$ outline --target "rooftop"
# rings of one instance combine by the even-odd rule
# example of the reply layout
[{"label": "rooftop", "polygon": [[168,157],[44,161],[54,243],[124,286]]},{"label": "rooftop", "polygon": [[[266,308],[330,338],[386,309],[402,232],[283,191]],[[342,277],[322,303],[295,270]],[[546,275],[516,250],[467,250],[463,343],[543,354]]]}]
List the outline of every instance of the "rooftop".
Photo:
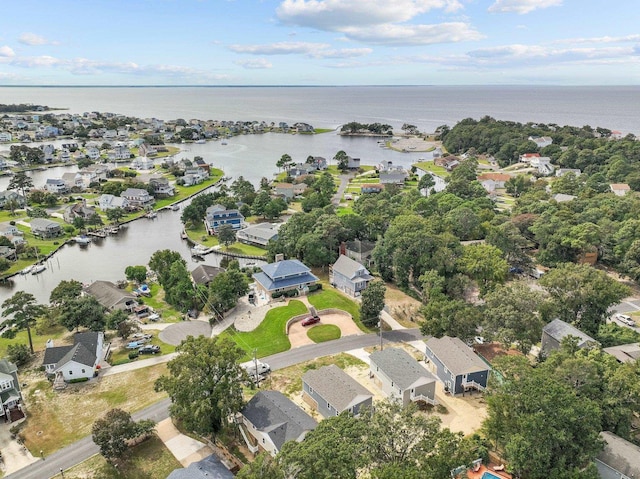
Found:
[{"label": "rooftop", "polygon": [[399,387],[405,389],[414,384],[421,379],[430,382],[436,380],[434,376],[417,362],[417,360],[407,353],[405,350],[397,348],[387,348],[381,351],[375,351],[370,356],[371,363],[377,366]]},{"label": "rooftop", "polygon": [[455,337],[445,336],[441,338],[432,337],[426,342],[426,346],[455,376],[482,371],[489,370],[490,366],[483,361],[461,340]]},{"label": "rooftop", "polygon": [[561,320],[556,318],[543,328],[543,332],[554,339],[560,342],[565,338],[569,336],[573,336],[579,339],[578,346],[583,346],[589,343],[594,343],[597,341],[575,327]]},{"label": "rooftop", "polygon": [[345,410],[353,405],[361,402],[368,397],[372,397],[372,393],[337,366],[333,364],[314,370],[309,370],[302,376],[302,380],[317,392],[324,399],[339,411]]}]

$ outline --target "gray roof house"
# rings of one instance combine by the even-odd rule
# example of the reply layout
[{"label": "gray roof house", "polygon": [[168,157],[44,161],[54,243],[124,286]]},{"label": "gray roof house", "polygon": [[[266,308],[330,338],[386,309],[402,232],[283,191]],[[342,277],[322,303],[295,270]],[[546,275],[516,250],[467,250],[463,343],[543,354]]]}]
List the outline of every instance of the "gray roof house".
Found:
[{"label": "gray roof house", "polygon": [[257,284],[258,288],[264,292],[267,296],[271,296],[275,293],[281,293],[290,290],[297,289],[305,293],[309,286],[318,282],[319,278],[314,275],[308,267],[298,260],[293,260],[282,260],[262,266],[262,272],[253,274],[253,277]]},{"label": "gray roof house", "polygon": [[361,264],[345,255],[341,255],[338,259],[332,266],[330,272],[330,284],[352,296],[359,296],[373,278],[365,267]]},{"label": "gray roof house", "polygon": [[9,190],[5,190],[0,192],[0,208],[4,207],[10,200],[15,200],[19,207],[25,206],[26,202],[25,197],[14,191]]},{"label": "gray roof house", "polygon": [[154,203],[154,198],[149,194],[147,190],[138,188],[128,188],[120,194],[120,197],[125,198],[128,202],[130,206],[135,207],[145,207],[150,205]]},{"label": "gray roof house", "polygon": [[243,243],[256,245],[262,247],[266,247],[271,240],[277,240],[279,225],[268,223],[261,223],[255,225],[249,226],[246,228],[242,229],[236,233],[236,239]]},{"label": "gray roof house", "polygon": [[313,430],[317,425],[316,421],[283,394],[277,391],[260,391],[248,402],[241,412],[242,420],[247,432],[254,438],[258,445],[252,444],[249,438],[245,437],[249,449],[255,453],[261,448],[274,456],[279,452],[283,444],[289,441],[301,442],[309,431]]},{"label": "gray roof house", "polygon": [[608,431],[602,431],[599,436],[605,441],[604,449],[597,455],[595,461],[599,474],[602,479],[627,479],[640,477],[640,447]]},{"label": "gray roof house", "polygon": [[222,268],[221,268],[204,264],[201,264],[194,269],[191,273],[192,279],[195,284],[200,285],[207,285],[220,273],[226,271]]},{"label": "gray roof house", "polygon": [[603,348],[603,351],[615,357],[618,361],[622,363],[631,362],[637,361],[640,357],[640,343],[631,343],[622,345],[605,348]]},{"label": "gray roof house", "polygon": [[559,319],[555,319],[543,327],[542,337],[541,354],[548,355],[551,351],[559,349],[563,339],[572,336],[578,339],[577,347],[582,348],[593,346],[597,344],[596,340],[581,331],[575,327]]},{"label": "gray roof house", "polygon": [[403,185],[408,176],[407,172],[403,170],[399,171],[395,170],[385,170],[379,172],[379,178],[381,184],[390,184]]},{"label": "gray roof house", "polygon": [[372,255],[376,243],[364,240],[355,239],[352,241],[346,242],[344,250],[341,253],[362,264],[371,265]]},{"label": "gray roof house", "polygon": [[432,337],[427,341],[425,347],[426,360],[432,370],[444,384],[445,390],[455,395],[462,393],[469,389],[484,390],[487,386],[490,368],[478,355],[461,340],[455,337],[445,336],[441,338]]},{"label": "gray roof house", "polygon": [[44,238],[48,238],[57,236],[62,234],[62,229],[60,224],[54,221],[43,218],[33,218],[30,222],[31,232],[36,236]]},{"label": "gray roof house", "polygon": [[355,415],[359,414],[361,408],[365,406],[371,408],[373,399],[372,393],[337,366],[333,364],[308,371],[302,376],[303,392],[303,399],[325,417],[337,416],[345,410]]},{"label": "gray roof house", "polygon": [[96,298],[101,305],[110,310],[119,309],[127,311],[132,311],[138,304],[136,296],[126,290],[118,288],[113,282],[99,280],[101,281],[96,281],[84,289],[84,292]]},{"label": "gray roof house", "polygon": [[188,467],[184,468],[176,469],[170,473],[167,479],[232,479],[235,477],[222,463],[216,456],[212,454],[199,461],[192,463]]},{"label": "gray roof house", "polygon": [[436,404],[435,397],[436,378],[415,359],[404,350],[399,348],[387,348],[380,351],[373,352],[370,356],[370,376],[374,382],[389,398],[399,401],[405,406],[411,402],[421,400],[431,404]]},{"label": "gray roof house", "polygon": [[93,377],[97,371],[97,366],[104,356],[103,348],[104,344],[104,334],[101,332],[90,332],[76,333],[74,336],[74,344],[71,346],[61,346],[55,347],[52,340],[48,340],[43,361],[43,365],[47,374],[52,374],[61,375],[64,380],[68,382],[74,379],[85,378],[89,379]]},{"label": "gray roof house", "polygon": [[3,417],[5,421],[12,422],[25,416],[22,408],[22,397],[20,387],[20,383],[17,376],[17,366],[6,359],[0,359],[0,399],[2,406],[0,409],[0,417]]}]

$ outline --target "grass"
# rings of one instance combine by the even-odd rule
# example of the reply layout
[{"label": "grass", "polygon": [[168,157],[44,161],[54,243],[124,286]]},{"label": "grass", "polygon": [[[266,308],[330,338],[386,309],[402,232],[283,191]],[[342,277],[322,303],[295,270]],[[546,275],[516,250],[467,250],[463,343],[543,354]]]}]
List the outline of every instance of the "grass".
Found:
[{"label": "grass", "polygon": [[145,408],[166,397],[165,393],[155,392],[153,386],[157,378],[166,372],[166,364],[160,364],[146,368],[105,377],[85,383],[70,385],[64,391],[54,391],[50,382],[45,379],[29,384],[23,391],[25,402],[29,412],[24,427],[21,432],[24,436],[26,445],[34,454],[42,450],[47,455],[76,441],[90,434],[92,425],[95,420],[110,409],[119,408],[131,413]]},{"label": "grass", "polygon": [[255,348],[257,357],[264,357],[288,350],[291,346],[289,339],[285,331],[285,327],[288,320],[295,316],[303,314],[307,312],[307,308],[301,301],[295,300],[290,300],[287,306],[274,307],[266,314],[265,318],[255,330],[250,332],[240,332],[228,329],[222,334],[228,334],[230,338],[236,342],[247,354],[244,359],[248,359]]},{"label": "grass", "polygon": [[314,131],[314,133],[318,134],[332,132],[336,130],[329,128],[315,128]]},{"label": "grass", "polygon": [[[140,355],[135,359],[129,359],[128,355],[131,350],[124,347],[115,349],[112,353],[109,361],[111,365],[118,365],[136,361],[141,359],[145,359],[157,356],[157,355]],[[153,338],[144,345],[155,345],[159,346],[161,350],[158,355],[162,355],[169,354],[175,352],[176,346],[161,341],[158,336],[159,330],[146,330],[145,333],[153,335]],[[135,341],[135,339],[130,338],[127,342]]]},{"label": "grass", "polygon": [[318,310],[333,308],[344,310],[350,314],[355,322],[361,330],[367,333],[372,332],[360,320],[359,305],[355,302],[333,289],[328,284],[323,284],[324,289],[318,292],[311,293],[308,297],[309,302]]},{"label": "grass", "polygon": [[435,165],[432,161],[424,161],[422,162],[417,162],[412,165],[421,170],[426,172],[430,172],[435,174],[443,178],[450,176],[450,173],[443,167]]},{"label": "grass", "polygon": [[182,320],[182,314],[164,301],[164,289],[157,283],[148,283],[151,293],[151,297],[144,297],[140,298],[142,303],[149,306],[154,309],[155,312],[161,315],[163,322],[177,322]]},{"label": "grass", "polygon": [[[45,350],[47,340],[50,339],[58,340],[71,333],[62,326],[56,326],[40,332],[43,334],[37,334],[37,327],[32,327],[31,332],[34,349],[36,352]],[[7,353],[7,347],[11,344],[22,344],[29,345],[28,338],[26,330],[21,330],[16,334],[15,338],[11,339],[0,337],[0,357],[6,357]],[[56,345],[60,345],[57,341]]]},{"label": "grass", "polygon": [[308,330],[307,334],[310,339],[316,343],[319,343],[336,339],[339,339],[341,336],[341,331],[339,327],[335,325],[329,324],[324,325],[317,325]]},{"label": "grass", "polygon": [[166,477],[175,469],[183,467],[165,446],[158,436],[154,435],[140,444],[131,448],[128,452],[127,460],[120,463],[117,468],[108,463],[101,455],[96,455],[66,471],[64,477],[70,479],[84,479],[88,478],[97,479],[154,479],[160,477]]},{"label": "grass", "polygon": [[[208,235],[203,224],[199,224],[186,230],[188,237],[193,241],[208,247],[216,246],[220,244],[216,236],[212,235]],[[236,242],[227,247],[229,248],[222,247],[221,251],[252,256],[265,256],[267,252],[266,250],[257,246],[244,244],[245,243]]]}]

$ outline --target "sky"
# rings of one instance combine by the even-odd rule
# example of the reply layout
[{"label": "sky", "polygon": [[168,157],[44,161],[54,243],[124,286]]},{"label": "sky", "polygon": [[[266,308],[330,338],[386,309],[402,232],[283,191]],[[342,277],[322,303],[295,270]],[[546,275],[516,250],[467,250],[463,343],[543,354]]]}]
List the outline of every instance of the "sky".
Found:
[{"label": "sky", "polygon": [[0,12],[0,85],[508,85],[640,85],[640,8],[637,0],[361,0],[6,0]]}]

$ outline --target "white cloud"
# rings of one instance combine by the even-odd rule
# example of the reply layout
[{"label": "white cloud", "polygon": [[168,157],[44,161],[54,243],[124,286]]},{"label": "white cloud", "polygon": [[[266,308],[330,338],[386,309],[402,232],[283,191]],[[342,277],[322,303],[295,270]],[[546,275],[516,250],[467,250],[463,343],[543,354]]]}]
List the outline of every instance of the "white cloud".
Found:
[{"label": "white cloud", "polygon": [[22,34],[21,34],[18,40],[20,43],[31,46],[48,45],[58,45],[60,42],[48,40],[42,36],[32,33],[27,32]]},{"label": "white cloud", "polygon": [[0,57],[7,57],[7,58],[15,56],[15,53],[12,48],[6,45],[4,46],[0,46]]},{"label": "white cloud", "polygon": [[483,39],[484,36],[467,24],[458,22],[427,25],[400,25],[388,24],[365,28],[359,28],[353,27],[345,29],[344,33],[354,40],[372,44],[401,45],[426,45],[440,43],[448,43]]},{"label": "white cloud", "polygon": [[235,63],[245,68],[250,69],[267,69],[272,68],[272,64],[265,59],[261,58],[257,58],[255,59],[249,59],[236,61]]},{"label": "white cloud", "polygon": [[352,0],[348,1],[340,0],[284,0],[277,9],[277,16],[283,23],[330,31],[341,31],[346,27],[373,25],[389,23],[405,22],[419,15],[434,9],[443,9],[449,13],[461,9],[462,5],[459,0]]},{"label": "white cloud", "polygon": [[562,5],[562,0],[496,0],[488,9],[489,12],[494,13],[509,13],[526,14],[538,9],[548,8],[549,7]]},{"label": "white cloud", "polygon": [[373,50],[369,48],[353,48],[349,49],[337,49],[321,50],[316,52],[309,55],[315,58],[324,58],[341,59],[346,58],[359,57],[367,55],[373,52]]},{"label": "white cloud", "polygon": [[370,54],[373,50],[369,48],[331,49],[329,44],[323,43],[291,42],[280,42],[278,43],[255,45],[230,45],[229,49],[237,53],[260,55],[287,55],[294,54],[303,55],[312,58],[347,58],[366,55]]},{"label": "white cloud", "polygon": [[575,44],[580,43],[593,43],[597,44],[604,43],[619,43],[636,42],[640,42],[640,34],[632,34],[630,35],[614,37],[610,36],[598,37],[589,37],[557,40],[553,43],[571,43]]}]

